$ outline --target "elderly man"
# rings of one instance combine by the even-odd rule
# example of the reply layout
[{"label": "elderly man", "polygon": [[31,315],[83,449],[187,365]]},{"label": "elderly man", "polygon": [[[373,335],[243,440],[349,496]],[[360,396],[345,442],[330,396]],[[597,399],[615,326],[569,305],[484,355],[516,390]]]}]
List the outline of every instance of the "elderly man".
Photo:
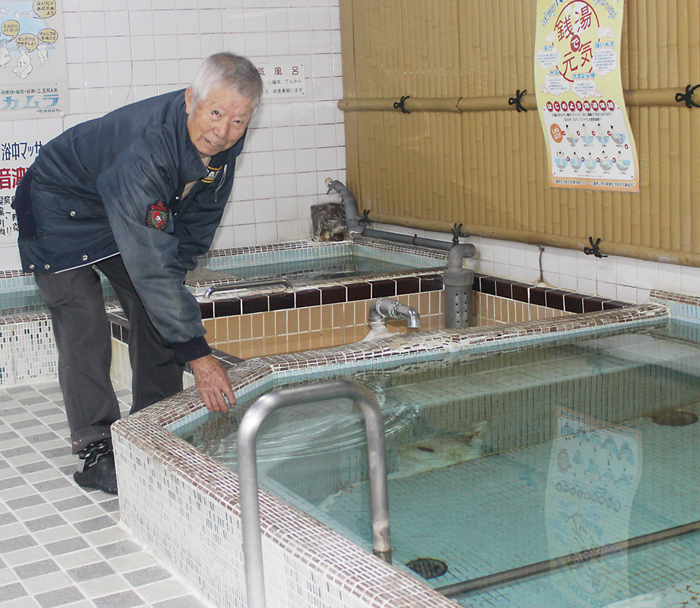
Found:
[{"label": "elderly man", "polygon": [[198,304],[184,286],[186,271],[196,267],[198,256],[208,252],[231,190],[236,158],[241,152],[248,124],[260,101],[263,87],[259,72],[246,58],[223,52],[206,59],[190,88],[127,105],[100,118],[73,127],[45,145],[17,189],[15,201],[19,227],[19,246],[24,271],[32,272],[52,315],[59,356],[59,378],[70,428],[73,452],[83,461],[82,469],[73,475],[79,485],[117,494],[110,426],[121,415],[110,378],[111,344],[100,279],[95,269],[99,269],[111,283],[129,320],[129,350],[133,376],[133,413],[181,390],[184,365],[190,363],[201,396],[210,411],[223,411],[236,400],[227,375],[207,344]]}]

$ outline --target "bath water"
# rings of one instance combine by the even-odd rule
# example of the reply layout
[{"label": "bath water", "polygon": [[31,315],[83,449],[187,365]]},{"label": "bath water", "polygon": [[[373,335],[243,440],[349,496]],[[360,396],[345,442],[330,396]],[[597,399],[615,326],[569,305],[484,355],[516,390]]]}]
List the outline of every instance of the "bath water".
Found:
[{"label": "bath water", "polygon": [[[437,361],[389,367],[350,376],[374,391],[385,414],[393,563],[434,587],[466,606],[589,608],[603,606],[700,577],[700,540],[692,525],[700,519],[700,456],[697,447],[700,436],[700,357],[696,326],[674,323],[665,329],[529,347],[512,352],[475,357],[445,357]],[[371,519],[362,416],[340,399],[323,403],[280,410],[263,423],[258,439],[259,474],[262,486],[371,551]],[[198,425],[179,429],[178,434],[221,462],[235,469],[235,435],[242,408],[230,414],[212,415]],[[438,567],[415,571],[408,566],[421,558]]]}]

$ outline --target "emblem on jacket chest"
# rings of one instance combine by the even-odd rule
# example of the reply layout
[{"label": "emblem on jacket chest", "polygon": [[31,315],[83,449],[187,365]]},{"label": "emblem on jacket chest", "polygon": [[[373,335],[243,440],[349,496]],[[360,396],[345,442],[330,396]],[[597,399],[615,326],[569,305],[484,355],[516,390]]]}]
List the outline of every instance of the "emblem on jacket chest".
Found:
[{"label": "emblem on jacket chest", "polygon": [[164,204],[159,201],[148,206],[145,223],[149,227],[155,228],[162,231],[166,230],[169,218],[168,210]]}]

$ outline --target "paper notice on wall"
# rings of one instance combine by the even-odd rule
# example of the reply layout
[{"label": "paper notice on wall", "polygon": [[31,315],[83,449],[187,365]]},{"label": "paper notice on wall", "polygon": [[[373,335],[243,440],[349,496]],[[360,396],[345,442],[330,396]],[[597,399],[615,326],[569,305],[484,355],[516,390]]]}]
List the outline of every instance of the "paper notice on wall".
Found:
[{"label": "paper notice on wall", "polygon": [[0,5],[0,119],[5,120],[51,117],[68,113],[68,89],[65,44],[60,0],[34,0],[30,1],[9,1]]},{"label": "paper notice on wall", "polygon": [[537,103],[550,161],[549,186],[639,192],[639,164],[624,102],[620,71],[620,61],[623,0],[538,0],[535,58],[535,79]]},{"label": "paper notice on wall", "polygon": [[257,66],[262,78],[263,84],[263,99],[280,98],[305,97],[305,68],[303,63],[276,63],[274,64],[262,64]]},{"label": "paper notice on wall", "polygon": [[40,151],[43,143],[39,140],[0,141],[0,245],[16,242],[18,235],[17,217],[16,212],[12,206],[15,196],[15,191],[19,182]]}]

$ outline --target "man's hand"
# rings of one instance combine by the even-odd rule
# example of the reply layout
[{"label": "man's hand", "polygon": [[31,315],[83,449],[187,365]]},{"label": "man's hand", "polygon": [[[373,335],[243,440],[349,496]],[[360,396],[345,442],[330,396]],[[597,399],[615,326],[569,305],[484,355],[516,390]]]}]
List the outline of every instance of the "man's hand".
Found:
[{"label": "man's hand", "polygon": [[[229,406],[233,407],[236,402],[236,398],[227,374],[222,364],[211,354],[189,362],[194,374],[196,384],[202,398],[208,410],[215,412],[226,412]],[[228,406],[225,399],[228,398]]]}]

